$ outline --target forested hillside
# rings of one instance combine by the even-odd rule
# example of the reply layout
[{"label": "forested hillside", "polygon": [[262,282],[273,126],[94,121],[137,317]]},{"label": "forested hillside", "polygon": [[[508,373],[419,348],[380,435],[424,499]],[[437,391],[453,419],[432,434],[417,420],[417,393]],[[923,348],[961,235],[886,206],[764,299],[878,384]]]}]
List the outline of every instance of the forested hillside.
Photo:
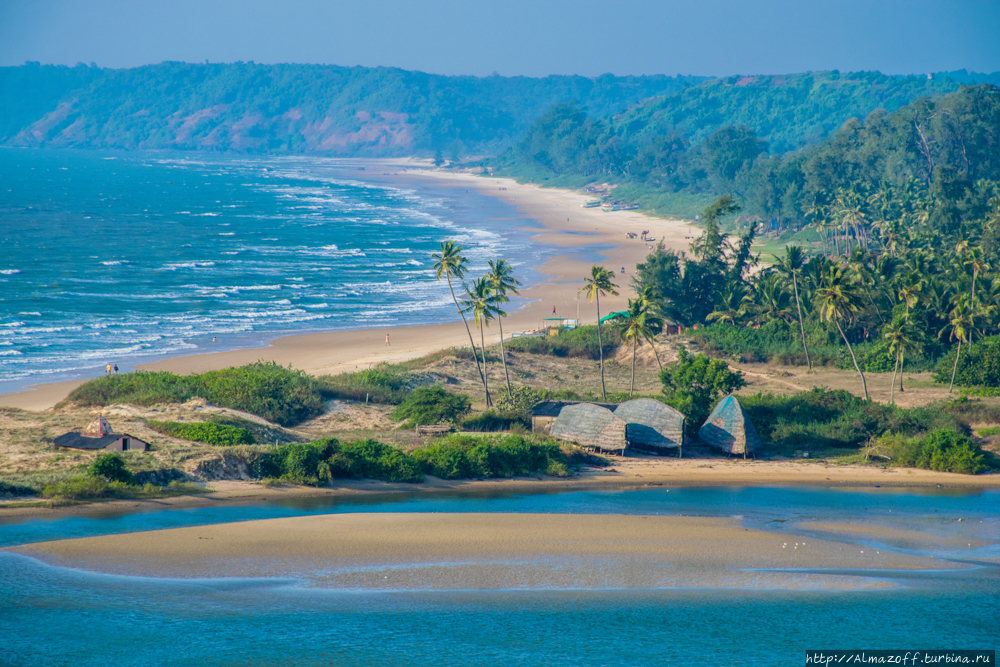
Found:
[{"label": "forested hillside", "polygon": [[[497,173],[565,184],[580,184],[597,179],[626,185],[625,191],[650,199],[657,193],[730,193],[740,197],[748,212],[775,221],[779,227],[804,224],[810,211],[828,203],[829,193],[858,182],[871,189],[884,182],[900,186],[909,181],[1000,179],[1000,89],[990,84],[979,84],[946,95],[923,97],[894,111],[874,110],[864,119],[851,118],[820,143],[795,151],[771,154],[768,143],[749,125],[724,126],[697,143],[678,133],[656,134],[653,129],[639,127],[634,109],[622,116],[630,120],[590,118],[578,105],[561,104],[551,107],[534,123],[520,143],[488,163]],[[800,113],[792,107],[775,110],[774,114]],[[715,82],[697,88],[717,86]]]},{"label": "forested hillside", "polygon": [[546,107],[563,100],[578,100],[597,116],[618,112],[643,99],[672,93],[703,81],[704,77],[612,77],[551,76],[546,78],[445,76],[396,69],[310,65],[204,64],[169,63],[123,70],[88,67],[43,66],[36,63],[0,69],[0,143],[14,146],[137,149],[181,149],[279,153],[316,153],[332,155],[410,155],[443,151],[446,156],[499,152],[514,142]]},{"label": "forested hillside", "polygon": [[[9,146],[195,150],[376,156],[444,153],[444,158],[500,153],[522,138],[535,120],[554,104],[574,102],[582,115],[603,129],[586,140],[608,133],[620,144],[664,147],[663,137],[671,138],[670,153],[699,143],[721,127],[747,125],[776,152],[817,142],[851,117],[864,117],[877,108],[892,110],[924,96],[954,92],[960,84],[999,80],[1000,76],[960,73],[898,77],[872,73],[839,74],[835,72],[719,79],[689,76],[551,76],[546,78],[445,76],[395,69],[312,65],[204,64],[170,63],[120,70],[83,66],[72,67],[31,64],[0,69],[0,144]],[[644,155],[642,159],[673,160],[673,156]]]}]

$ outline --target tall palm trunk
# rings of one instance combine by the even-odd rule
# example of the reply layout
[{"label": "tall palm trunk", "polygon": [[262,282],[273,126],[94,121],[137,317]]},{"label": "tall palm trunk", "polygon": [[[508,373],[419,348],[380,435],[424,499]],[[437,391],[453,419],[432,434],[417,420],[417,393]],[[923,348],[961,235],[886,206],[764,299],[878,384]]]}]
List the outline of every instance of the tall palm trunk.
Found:
[{"label": "tall palm trunk", "polygon": [[483,357],[483,365],[484,377],[483,377],[486,399],[486,405],[491,407],[492,403],[488,387],[488,368],[486,358],[486,352],[484,334],[485,320],[480,328],[481,336],[481,341]]},{"label": "tall palm trunk", "polygon": [[600,291],[596,292],[597,322],[597,327],[599,346],[599,352],[602,392],[602,400],[607,401],[606,392],[603,356],[603,346],[601,332],[601,324],[599,300]]},{"label": "tall palm trunk", "polygon": [[633,395],[634,391],[635,368],[636,362],[637,342],[637,338],[633,338],[633,350],[632,371],[630,389],[630,394],[629,392],[630,399]]},{"label": "tall palm trunk", "polygon": [[[500,343],[502,360],[508,392],[508,397],[512,399],[512,392],[509,379],[509,375],[505,359],[505,352],[503,342],[502,317],[498,318],[498,320],[500,331]],[[485,360],[485,349],[484,351],[484,362]]]},{"label": "tall palm trunk", "polygon": [[[972,285],[971,289],[970,304],[970,308],[974,309],[974,299],[976,282],[977,274],[977,270],[974,266]],[[968,334],[968,343],[971,347],[972,343],[972,327],[970,327]]]},{"label": "tall palm trunk", "polygon": [[[454,293],[450,275],[446,273],[446,275],[450,291],[457,309],[466,327],[474,357],[481,379],[484,385],[484,389],[486,389],[486,382],[482,367],[480,365],[473,338],[471,334],[471,330]],[[491,405],[488,390],[486,390],[486,402],[487,406]],[[485,361],[485,348],[484,350],[484,363]]]},{"label": "tall palm trunk", "polygon": [[899,356],[899,388],[900,392],[905,392],[903,384],[903,371],[905,356],[905,349],[901,348]]},{"label": "tall palm trunk", "polygon": [[962,340],[960,337],[958,340],[958,347],[956,352],[956,356],[951,377],[949,388],[949,393],[952,393],[953,386],[960,354]]},{"label": "tall palm trunk", "polygon": [[845,335],[840,324],[839,319],[835,317],[834,319],[838,329],[849,350],[855,368],[862,380],[865,400],[870,400],[869,395],[867,390],[866,379],[857,362],[853,349]]},{"label": "tall palm trunk", "polygon": [[792,272],[794,292],[797,308],[803,347],[807,360],[808,368],[811,372],[812,368],[811,359],[809,355],[805,336],[803,319],[799,296],[797,288],[797,281],[794,271]]},{"label": "tall palm trunk", "polygon": [[899,367],[899,354],[897,353],[895,361],[893,375],[890,387],[890,404],[894,403],[894,393],[896,374]]}]

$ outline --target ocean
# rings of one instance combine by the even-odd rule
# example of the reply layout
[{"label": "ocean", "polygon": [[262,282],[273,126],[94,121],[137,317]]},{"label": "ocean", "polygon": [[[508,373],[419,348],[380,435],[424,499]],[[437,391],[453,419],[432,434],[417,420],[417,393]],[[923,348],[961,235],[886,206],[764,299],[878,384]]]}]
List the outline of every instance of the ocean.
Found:
[{"label": "ocean", "polygon": [[[976,565],[967,569],[927,571],[820,571],[829,576],[863,576],[893,583],[891,588],[860,590],[728,588],[412,591],[323,590],[302,585],[294,579],[171,579],[108,575],[46,565],[24,556],[0,551],[0,665],[333,665],[704,665],[803,665],[807,649],[997,649],[1000,645],[1000,570],[995,561],[1000,555],[1000,519],[996,491],[783,488],[675,488],[612,492],[583,491],[529,495],[486,493],[475,496],[416,493],[408,497],[298,499],[276,503],[0,523],[0,547],[42,540],[266,518],[344,512],[515,512],[659,514],[740,518],[747,526],[773,532],[779,540],[812,534],[798,523],[819,520],[862,524],[856,535],[841,537],[860,546],[928,555]],[[875,542],[871,526],[926,534],[927,544]],[[986,545],[965,549],[950,545],[972,535]]]},{"label": "ocean", "polygon": [[436,186],[405,178],[401,166],[367,161],[312,158],[260,158],[181,153],[127,153],[0,149],[0,236],[5,251],[0,256],[0,392],[13,391],[29,384],[95,376],[109,363],[128,371],[135,364],[175,355],[257,346],[283,334],[443,322],[457,317],[446,283],[436,281],[430,256],[446,238],[465,245],[472,276],[485,271],[488,258],[508,257],[525,285],[538,280],[534,268],[556,251],[555,247],[528,243],[535,221],[519,218],[511,204],[461,188]]}]

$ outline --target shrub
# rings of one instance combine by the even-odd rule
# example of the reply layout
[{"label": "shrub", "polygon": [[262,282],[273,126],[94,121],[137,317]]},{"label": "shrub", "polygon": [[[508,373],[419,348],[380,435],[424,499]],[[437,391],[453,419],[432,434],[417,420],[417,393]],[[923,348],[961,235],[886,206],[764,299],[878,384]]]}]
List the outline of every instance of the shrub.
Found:
[{"label": "shrub", "polygon": [[[542,354],[560,357],[576,357],[596,360],[601,357],[596,324],[569,329],[559,329],[558,336],[530,337],[511,340],[507,345],[510,350],[536,354]],[[612,357],[622,342],[621,336],[615,327],[601,326],[601,336],[605,358]]]},{"label": "shrub", "polygon": [[705,354],[690,355],[682,346],[679,351],[677,361],[663,369],[660,375],[666,402],[684,414],[687,428],[693,435],[707,418],[721,395],[729,394],[747,384],[739,371],[732,371],[723,360],[708,358]]},{"label": "shrub", "polygon": [[310,443],[291,443],[275,448],[240,448],[231,452],[246,462],[251,475],[257,478],[275,478],[296,483],[314,485],[326,483],[332,478],[371,479],[394,482],[422,482],[423,475],[415,461],[404,452],[394,447],[372,440],[341,444],[337,439],[325,439]]},{"label": "shrub", "polygon": [[243,444],[254,444],[255,440],[252,433],[248,429],[217,423],[188,423],[150,420],[148,426],[159,433],[192,441],[219,446],[233,446]]},{"label": "shrub", "polygon": [[469,431],[484,432],[492,432],[509,430],[513,425],[517,424],[524,428],[531,428],[531,418],[525,413],[507,413],[494,410],[488,410],[480,414],[468,416],[462,419],[460,423],[462,429]]},{"label": "shrub", "polygon": [[541,472],[562,476],[567,475],[570,461],[559,445],[551,441],[538,441],[519,435],[507,435],[488,437],[476,437],[453,434],[425,448],[414,451],[412,455],[425,473],[444,479],[510,477]]},{"label": "shrub", "polygon": [[19,496],[34,495],[38,492],[35,488],[19,484],[0,481],[0,496],[10,497],[13,496]]},{"label": "shrub", "polygon": [[[963,345],[955,375],[955,383],[960,386],[993,388],[1000,387],[1000,335],[995,335],[984,339],[971,345]],[[935,380],[946,383],[950,381],[958,347],[956,344],[940,360],[935,373]]]},{"label": "shrub", "polygon": [[117,403],[128,403],[145,406],[166,402],[183,402],[198,396],[215,405],[245,411],[286,426],[293,425],[323,413],[322,386],[315,378],[302,372],[280,366],[272,362],[257,362],[242,367],[225,369],[198,375],[181,376],[166,372],[140,372],[104,376],[85,383],[72,392],[67,400],[81,405],[102,406]]},{"label": "shrub", "polygon": [[333,398],[360,401],[367,400],[374,403],[397,405],[405,400],[409,393],[406,376],[396,371],[387,364],[380,364],[374,368],[355,373],[346,373],[322,379],[325,394]]},{"label": "shrub", "polygon": [[975,474],[988,469],[983,453],[969,438],[955,431],[946,429],[938,429],[918,438],[906,438],[900,435],[892,434],[880,438],[876,446],[878,450],[884,451],[889,456],[890,466],[910,467],[967,474]]},{"label": "shrub", "polygon": [[128,485],[134,484],[133,474],[126,467],[124,459],[120,455],[110,452],[97,456],[88,469],[88,474],[93,477],[105,479],[109,482],[119,482]]},{"label": "shrub", "polygon": [[825,447],[859,447],[870,439],[891,431],[909,436],[940,428],[960,431],[964,428],[956,416],[935,406],[923,408],[906,409],[864,400],[844,390],[833,390],[819,387],[792,395],[757,394],[739,397],[763,442],[789,447],[807,445],[814,449]]},{"label": "shrub", "polygon": [[140,493],[140,488],[121,481],[109,481],[101,477],[87,475],[74,478],[55,484],[46,486],[41,494],[48,499],[56,497],[74,500],[80,500],[102,498],[134,498]]},{"label": "shrub", "polygon": [[465,414],[469,410],[471,403],[468,396],[464,394],[453,394],[446,391],[440,386],[418,387],[390,415],[391,419],[398,421],[406,420],[404,427],[434,424],[444,421],[453,421]]}]

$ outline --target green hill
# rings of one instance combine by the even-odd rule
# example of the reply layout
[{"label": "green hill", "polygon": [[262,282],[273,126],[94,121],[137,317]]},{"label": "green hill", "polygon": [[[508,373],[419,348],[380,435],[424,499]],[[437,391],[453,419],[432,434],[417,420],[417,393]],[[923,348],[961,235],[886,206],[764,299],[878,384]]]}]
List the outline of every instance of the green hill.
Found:
[{"label": "green hill", "polygon": [[704,77],[631,76],[551,76],[546,78],[445,76],[396,69],[310,65],[198,64],[169,63],[122,70],[30,64],[0,69],[0,143],[11,146],[232,151],[258,153],[314,153],[330,155],[411,155],[444,151],[446,155],[499,152],[514,142],[546,107],[564,100],[577,100],[596,116],[619,112],[642,99],[672,93],[703,81]]}]

